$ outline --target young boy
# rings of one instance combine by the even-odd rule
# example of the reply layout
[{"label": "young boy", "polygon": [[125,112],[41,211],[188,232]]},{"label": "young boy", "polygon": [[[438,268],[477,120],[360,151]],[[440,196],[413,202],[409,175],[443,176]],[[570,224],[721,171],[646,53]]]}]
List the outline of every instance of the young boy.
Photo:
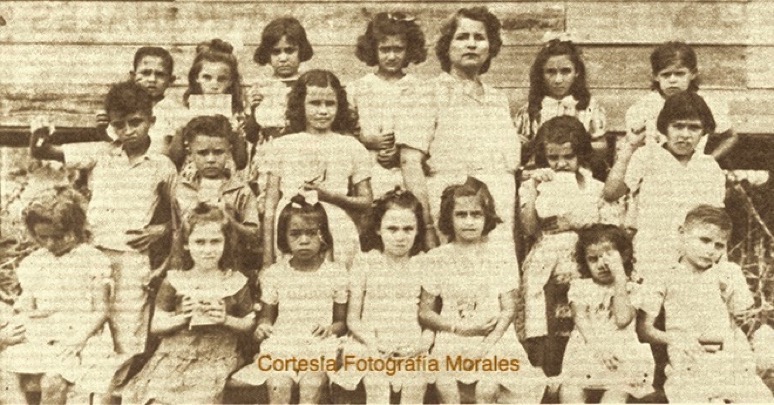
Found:
[{"label": "young boy", "polygon": [[[738,265],[721,260],[731,231],[731,220],[723,209],[701,204],[689,212],[679,230],[681,256],[663,273],[646,280],[644,288],[645,292],[642,309],[645,313],[642,329],[646,338],[652,343],[667,345],[669,364],[666,369],[667,380],[664,389],[670,403],[733,402],[772,403],[772,394],[756,374],[756,367],[746,335],[735,325],[734,316],[748,309],[754,302],[741,269]],[[657,329],[654,324],[662,306],[665,314],[665,331]]]},{"label": "young boy", "polygon": [[234,179],[226,166],[234,142],[238,141],[237,136],[232,130],[229,120],[223,115],[195,117],[183,128],[183,135],[189,146],[191,157],[196,169],[196,174],[192,180],[180,180],[177,197],[181,212],[185,216],[201,203],[220,206],[225,209],[233,237],[229,257],[233,259],[232,267],[254,280],[255,272],[259,266],[260,229],[259,208],[256,198],[247,184]]},{"label": "young boy", "polygon": [[[109,257],[115,283],[114,300],[110,316],[110,323],[117,352],[126,360],[117,377],[119,381],[135,356],[145,351],[150,305],[148,298],[149,286],[161,272],[151,270],[148,248],[173,230],[171,222],[151,224],[156,211],[170,211],[172,204],[163,204],[175,200],[176,168],[167,157],[148,152],[151,142],[149,132],[155,122],[150,94],[137,83],[125,82],[112,86],[105,100],[105,107],[115,139],[111,142],[78,143],[55,146],[39,139],[41,132],[33,125],[33,134],[30,140],[32,157],[61,160],[70,168],[90,170],[89,185],[91,196],[87,212],[94,245]],[[162,217],[173,218],[174,214],[168,213]]]},{"label": "young boy", "polygon": [[664,145],[649,143],[644,146],[645,131],[628,134],[619,149],[617,159],[610,172],[604,188],[604,196],[607,201],[616,201],[628,192],[638,199],[637,230],[633,242],[640,275],[646,278],[653,272],[664,268],[678,259],[673,247],[677,246],[677,229],[689,210],[702,203],[722,208],[725,195],[725,175],[714,158],[695,150],[702,136],[715,130],[715,122],[711,112],[702,98],[693,92],[681,92],[668,98],[658,117],[657,124],[658,130],[667,135]]}]

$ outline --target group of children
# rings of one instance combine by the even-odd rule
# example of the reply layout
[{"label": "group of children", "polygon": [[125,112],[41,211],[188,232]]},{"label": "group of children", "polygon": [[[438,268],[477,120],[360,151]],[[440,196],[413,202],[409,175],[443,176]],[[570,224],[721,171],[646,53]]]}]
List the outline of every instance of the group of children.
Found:
[{"label": "group of children", "polygon": [[[653,92],[628,111],[626,136],[618,140],[615,160],[603,183],[589,171],[595,155],[606,148],[604,110],[590,94],[579,48],[564,36],[548,39],[531,68],[529,102],[513,118],[514,136],[520,137],[522,165],[518,205],[499,209],[485,180],[473,176],[444,188],[436,219],[428,218],[428,196],[417,192],[405,170],[413,140],[432,136],[434,95],[404,69],[426,59],[424,36],[416,20],[404,13],[377,13],[358,42],[356,57],[377,70],[345,88],[334,74],[324,70],[298,71],[314,54],[301,23],[291,17],[268,23],[254,58],[259,65],[271,65],[273,72],[244,95],[232,46],[217,39],[198,47],[181,107],[164,95],[174,81],[172,56],[162,48],[142,47],[135,56],[131,81],[113,86],[105,99],[109,141],[53,146],[36,125],[31,140],[33,157],[62,160],[69,167],[88,170],[89,200],[69,188],[56,189],[31,202],[23,214],[27,230],[42,248],[23,260],[17,272],[23,292],[0,330],[4,390],[10,403],[24,402],[23,379],[39,375],[43,403],[65,403],[71,390],[102,394],[105,402],[119,392],[124,403],[221,403],[227,378],[267,387],[270,403],[288,403],[297,388],[299,403],[320,403],[330,382],[352,391],[362,382],[369,403],[388,403],[393,390],[407,403],[422,402],[428,384],[434,384],[441,402],[539,402],[549,376],[562,375],[561,400],[580,403],[601,392],[604,401],[621,402],[653,392],[654,356],[646,343],[667,348],[668,358],[655,352],[656,362],[666,366],[665,392],[670,401],[771,401],[771,393],[755,374],[747,342],[732,317],[753,303],[741,270],[724,259],[731,222],[722,210],[726,179],[715,159],[732,148],[735,137],[722,110],[698,95],[696,54],[687,44],[669,42],[652,52]],[[349,355],[361,358],[521,358],[519,374],[476,370],[394,373],[292,368],[266,371],[251,359],[335,359]],[[521,233],[506,229],[527,254],[520,271],[516,253],[490,240],[489,234],[516,212]],[[230,114],[196,116],[195,95],[230,95]],[[722,139],[711,156],[702,149],[710,136]]]}]

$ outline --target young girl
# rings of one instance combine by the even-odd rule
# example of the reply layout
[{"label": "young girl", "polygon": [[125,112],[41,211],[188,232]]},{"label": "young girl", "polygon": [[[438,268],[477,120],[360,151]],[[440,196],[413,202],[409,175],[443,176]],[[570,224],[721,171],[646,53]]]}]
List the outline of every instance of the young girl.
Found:
[{"label": "young girl", "polygon": [[[17,274],[23,292],[16,304],[16,310],[21,313],[12,323],[26,326],[26,342],[7,347],[3,355],[3,370],[18,373],[18,384],[11,384],[7,399],[11,403],[26,403],[22,388],[22,375],[31,374],[40,377],[41,403],[64,404],[74,384],[88,386],[87,393],[93,390],[106,393],[114,368],[98,376],[94,372],[99,361],[106,361],[112,352],[112,343],[108,333],[102,333],[104,324],[108,321],[108,309],[112,285],[110,260],[98,250],[87,243],[85,202],[82,196],[70,188],[58,188],[44,191],[30,202],[22,215],[29,234],[43,248],[34,252],[20,263]],[[99,379],[87,381],[87,376]]]},{"label": "young girl", "polygon": [[[651,54],[650,59],[652,71],[652,91],[637,102],[626,111],[626,129],[632,133],[640,133],[645,130],[646,142],[662,145],[666,140],[665,135],[658,130],[656,123],[659,114],[664,106],[666,98],[682,91],[699,92],[699,75],[696,54],[692,47],[683,42],[668,42],[656,48]],[[696,149],[701,152],[706,152],[707,141],[710,135],[717,135],[721,140],[710,152],[713,157],[718,159],[730,151],[737,140],[736,132],[732,129],[727,105],[708,98],[702,94],[711,111],[716,124],[714,132],[703,137]]]},{"label": "young girl", "polygon": [[523,330],[519,320],[517,328],[528,349],[532,362],[543,367],[548,376],[558,375],[561,369],[562,355],[569,334],[572,329],[572,318],[567,301],[567,290],[570,280],[577,276],[574,253],[577,236],[574,231],[584,225],[597,222],[600,218],[599,207],[602,195],[603,184],[593,178],[586,168],[591,148],[588,134],[580,121],[573,117],[561,116],[549,120],[538,130],[535,161],[539,168],[534,171],[531,178],[523,183],[520,191],[522,224],[525,235],[538,239],[524,261],[522,291],[525,304]]},{"label": "young girl", "polygon": [[606,112],[591,95],[587,84],[586,69],[580,51],[566,33],[557,36],[547,34],[545,44],[538,53],[530,70],[530,87],[527,105],[523,106],[516,114],[514,121],[522,141],[522,160],[527,166],[537,152],[535,138],[540,127],[551,118],[565,115],[575,117],[582,123],[587,132],[591,135],[594,149],[602,149],[607,145],[604,137],[606,130]]},{"label": "young girl", "polygon": [[[431,251],[420,260],[418,266],[428,273],[422,284],[419,312],[419,324],[437,332],[436,341],[432,355],[448,367],[449,358],[473,359],[477,358],[507,360],[508,366],[499,372],[488,372],[478,367],[466,370],[448,371],[437,374],[436,384],[442,403],[461,403],[461,393],[470,391],[471,384],[475,384],[475,403],[510,403],[514,402],[539,403],[546,382],[540,371],[525,363],[526,355],[513,333],[506,333],[516,310],[516,291],[518,287],[518,277],[514,277],[516,259],[505,255],[485,238],[501,221],[494,210],[494,201],[485,184],[470,176],[464,184],[450,186],[443,192],[439,222],[441,230],[451,242]],[[442,310],[436,311],[436,300],[440,300]],[[511,394],[508,400],[504,399],[504,394]]]},{"label": "young girl", "polygon": [[639,285],[632,282],[633,260],[631,242],[623,229],[612,225],[595,224],[579,231],[576,255],[581,278],[571,281],[568,297],[573,313],[575,325],[565,352],[561,398],[563,403],[586,403],[590,391],[603,391],[602,403],[626,403],[629,394],[640,397],[652,391],[653,359],[648,345],[639,342],[636,331],[636,309],[640,306],[638,290]]},{"label": "young girl", "polygon": [[188,249],[195,265],[190,269],[169,271],[156,296],[156,308],[149,332],[161,337],[160,345],[146,365],[129,383],[124,392],[122,400],[126,403],[188,403],[208,404],[221,402],[226,379],[239,365],[237,342],[241,334],[249,333],[256,324],[246,278],[241,273],[222,267],[227,244],[227,220],[223,212],[216,207],[201,205],[192,212],[187,221]]},{"label": "young girl", "polygon": [[[244,139],[243,128],[241,81],[236,58],[233,53],[233,47],[227,42],[217,39],[197,45],[196,55],[188,75],[188,88],[184,94],[184,103],[187,108],[189,105],[190,95],[225,94],[231,95],[231,114],[232,127],[237,128],[239,142],[235,142],[232,152],[233,161],[232,166],[236,170],[244,169],[247,163],[247,151]],[[170,157],[178,166],[183,168],[180,174],[185,178],[192,178],[195,173],[195,169],[186,153],[186,146],[182,135],[179,131],[173,140],[170,150]]]},{"label": "young girl", "polygon": [[351,108],[357,113],[360,129],[359,139],[371,153],[374,164],[371,183],[375,195],[380,196],[399,185],[403,187],[403,179],[399,165],[396,143],[406,143],[405,137],[417,137],[416,132],[422,128],[417,125],[416,114],[422,110],[421,102],[427,99],[427,95],[423,94],[421,82],[414,76],[405,72],[405,68],[412,64],[420,64],[426,59],[425,38],[420,28],[413,18],[402,13],[389,13],[383,12],[375,15],[367,26],[365,34],[359,37],[355,55],[368,66],[377,66],[377,70],[346,86]]},{"label": "young girl", "polygon": [[334,247],[325,208],[318,202],[311,204],[298,194],[280,212],[278,224],[278,248],[290,256],[265,270],[261,276],[262,304],[258,327],[255,332],[255,338],[263,343],[256,364],[248,365],[235,375],[234,379],[256,385],[267,384],[270,403],[290,403],[293,385],[298,383],[299,403],[319,403],[328,380],[326,362],[316,369],[299,365],[267,370],[274,360],[294,358],[308,360],[324,358],[334,362],[338,347],[337,337],[346,331],[347,300],[346,271],[341,264],[331,262],[326,259],[326,252]]},{"label": "young girl", "polygon": [[290,198],[300,192],[306,196],[317,198],[322,202],[331,221],[331,231],[335,245],[332,252],[334,259],[349,268],[356,253],[360,250],[358,230],[351,216],[360,215],[362,211],[370,207],[372,196],[370,181],[371,162],[366,150],[354,138],[340,135],[352,129],[353,125],[349,115],[346,94],[338,79],[330,72],[322,70],[313,70],[302,74],[289,95],[287,116],[292,134],[275,140],[266,165],[267,181],[264,239],[264,265],[273,264],[275,251],[274,230],[276,207],[285,205]]},{"label": "young girl", "polygon": [[[421,252],[425,229],[421,204],[413,194],[398,188],[376,201],[373,214],[374,238],[378,249],[357,257],[350,273],[350,300],[347,319],[349,329],[354,339],[344,350],[344,357],[368,358],[413,357],[427,354],[435,336],[428,328],[423,331],[417,321],[417,300],[420,290],[420,276],[425,269],[413,265],[413,257]],[[423,403],[426,385],[425,376],[419,372],[408,372],[387,376],[384,372],[364,373],[348,369],[338,373],[335,382],[346,389],[354,390],[361,379],[364,383],[367,403],[389,403],[391,390],[401,393],[401,403]]]}]

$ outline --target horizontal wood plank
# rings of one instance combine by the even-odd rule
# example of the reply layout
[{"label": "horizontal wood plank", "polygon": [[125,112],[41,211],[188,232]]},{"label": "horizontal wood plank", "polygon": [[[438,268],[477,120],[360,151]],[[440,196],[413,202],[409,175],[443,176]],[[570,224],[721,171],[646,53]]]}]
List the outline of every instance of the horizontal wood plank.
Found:
[{"label": "horizontal wood plank", "polygon": [[[671,40],[682,40],[692,43],[723,44],[748,44],[749,36],[745,27],[748,22],[747,6],[743,3],[726,3],[704,2],[693,3],[679,2],[653,4],[647,1],[615,2],[586,2],[568,3],[567,8],[567,30],[575,34],[579,42],[604,43],[659,43]],[[774,7],[773,3],[760,8]],[[770,34],[767,41],[771,41]]]},{"label": "horizontal wood plank", "polygon": [[[59,86],[78,84],[107,84],[127,79],[136,47],[127,45],[1,45],[0,52],[5,58],[0,67],[0,75],[6,83]],[[588,73],[588,82],[592,88],[639,88],[648,86],[650,81],[649,55],[652,50],[651,46],[584,46],[583,51]],[[704,86],[720,88],[745,88],[747,80],[746,62],[758,87],[762,87],[768,65],[765,59],[771,56],[770,48],[758,47],[749,50],[738,46],[696,46]],[[490,70],[484,77],[487,82],[500,87],[527,87],[529,83],[529,69],[540,47],[534,46],[506,46],[494,61]],[[313,59],[304,65],[305,69],[319,68],[332,70],[347,83],[373,70],[355,58],[353,46],[319,46]],[[174,58],[178,86],[187,86],[187,74],[195,53],[194,46],[168,46]],[[259,67],[253,62],[251,52],[237,52],[243,83],[249,84],[271,73],[269,67]],[[435,75],[441,68],[431,48],[427,61],[421,65],[409,67],[409,71],[421,75]]]},{"label": "horizontal wood plank", "polygon": [[[271,19],[286,15],[296,16],[304,25],[313,45],[353,45],[373,14],[381,11],[400,10],[416,16],[430,42],[434,42],[445,19],[459,8],[483,4],[475,2],[447,3],[357,1],[341,3],[333,6],[322,3],[272,2],[192,2],[27,2],[11,1],[0,4],[0,13],[6,21],[6,26],[0,28],[0,43],[98,43],[129,44],[192,44],[220,37],[245,46],[252,52],[259,42],[262,29]],[[504,42],[508,44],[538,44],[545,31],[562,31],[564,27],[564,8],[562,2],[484,2],[500,19],[503,25]]]}]

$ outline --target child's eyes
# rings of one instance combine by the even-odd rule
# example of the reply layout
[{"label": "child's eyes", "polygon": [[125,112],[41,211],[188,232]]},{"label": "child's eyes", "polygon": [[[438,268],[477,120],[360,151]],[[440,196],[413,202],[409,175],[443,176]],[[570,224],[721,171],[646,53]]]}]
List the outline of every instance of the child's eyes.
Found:
[{"label": "child's eyes", "polygon": [[139,118],[133,118],[128,121],[128,125],[132,127],[137,127],[141,125],[144,121],[143,119]]}]

